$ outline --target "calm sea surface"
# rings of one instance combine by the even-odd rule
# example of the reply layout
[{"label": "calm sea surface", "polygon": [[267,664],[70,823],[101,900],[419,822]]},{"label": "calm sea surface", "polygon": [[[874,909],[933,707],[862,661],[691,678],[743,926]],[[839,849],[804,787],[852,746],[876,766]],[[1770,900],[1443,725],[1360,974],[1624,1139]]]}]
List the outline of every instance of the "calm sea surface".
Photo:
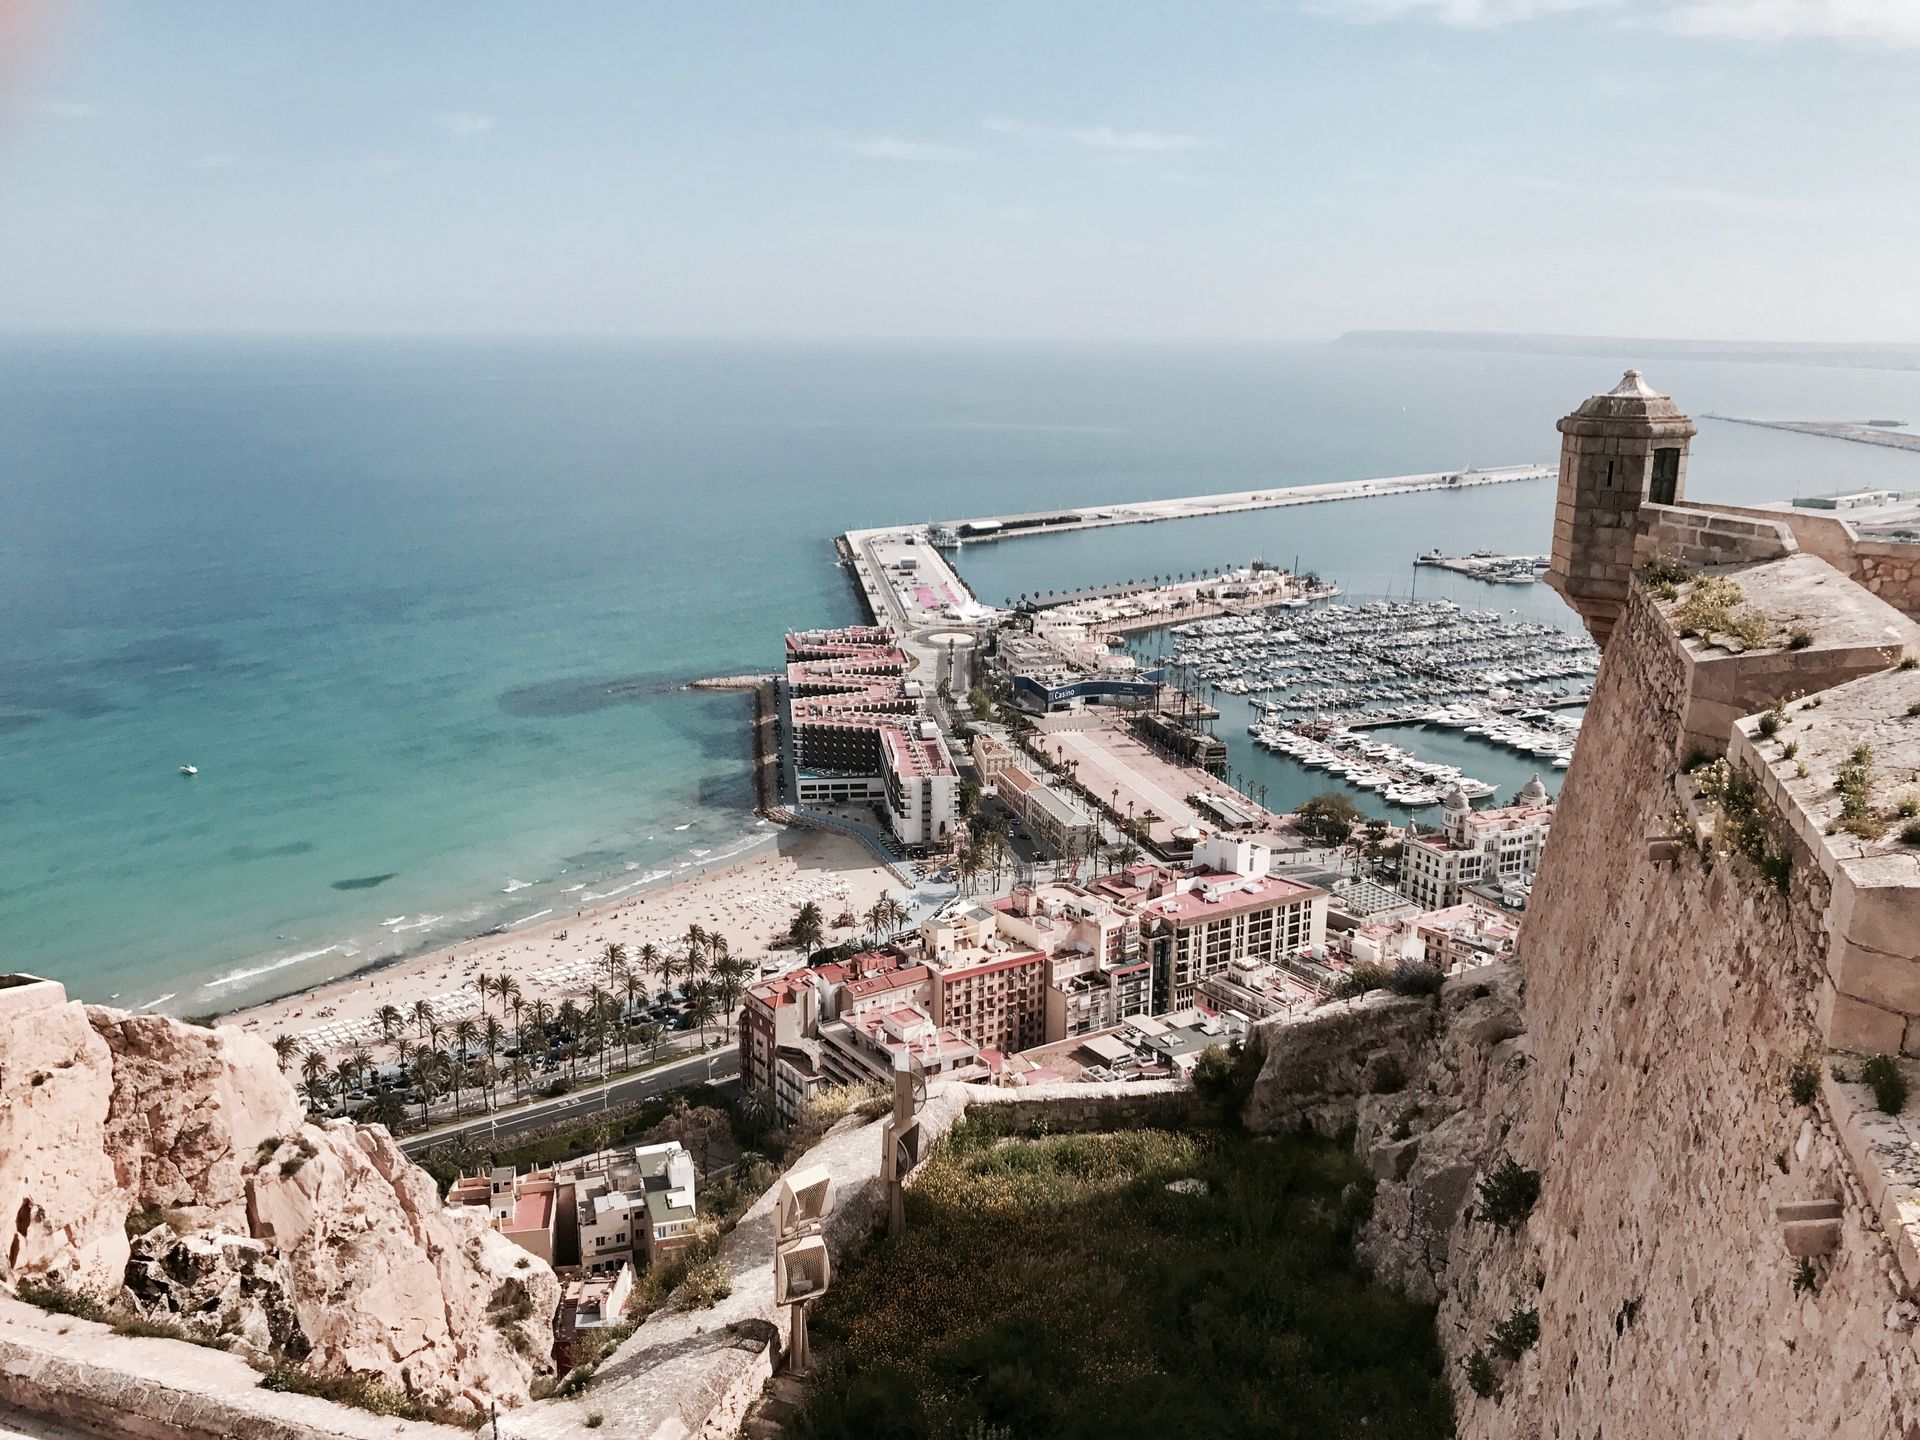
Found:
[{"label": "calm sea surface", "polygon": [[[1619,377],[1617,362],[1327,348],[1119,349],[91,338],[0,342],[0,964],[55,975],[85,997],[190,1012],[225,1006],[659,879],[763,839],[749,809],[742,699],[680,690],[699,676],[774,665],[783,627],[848,621],[856,611],[829,541],[848,526],[1553,458],[1555,417]],[[1548,482],[1106,530],[968,548],[961,567],[983,598],[1263,558],[1329,574],[1355,596],[1406,594],[1420,549],[1545,550],[1552,489]],[[1703,421],[1688,482],[1694,496],[1749,502],[1866,483],[1920,489],[1920,457]],[[1920,420],[1920,376],[1671,362],[1650,377],[1695,412]],[[1545,587],[1496,589],[1423,571],[1418,593],[1568,623]],[[1251,751],[1230,715],[1236,757],[1280,798],[1317,788],[1283,761]],[[1480,746],[1468,768],[1506,786],[1530,768]]]}]

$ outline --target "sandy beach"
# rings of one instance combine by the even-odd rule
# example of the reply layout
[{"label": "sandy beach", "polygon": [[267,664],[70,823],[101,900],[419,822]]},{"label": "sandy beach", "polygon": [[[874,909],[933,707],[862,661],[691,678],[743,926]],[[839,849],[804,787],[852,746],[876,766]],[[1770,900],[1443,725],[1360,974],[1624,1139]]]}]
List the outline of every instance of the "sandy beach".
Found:
[{"label": "sandy beach", "polygon": [[[269,1038],[291,1032],[307,1047],[336,1055],[358,1046],[374,1049],[381,1037],[376,1014],[389,1003],[404,1012],[425,998],[444,1022],[480,1013],[480,998],[472,983],[476,976],[509,974],[519,983],[524,1001],[560,1002],[606,980],[602,957],[608,943],[624,944],[631,960],[645,943],[676,953],[690,925],[726,936],[733,953],[760,961],[789,927],[795,909],[807,900],[818,902],[829,925],[844,909],[862,915],[885,892],[904,900],[906,887],[861,844],[845,836],[790,829],[781,833],[775,849],[668,887],[627,897],[613,904],[511,934],[473,940],[227,1015],[219,1021]],[[830,943],[850,933],[829,928]]]}]

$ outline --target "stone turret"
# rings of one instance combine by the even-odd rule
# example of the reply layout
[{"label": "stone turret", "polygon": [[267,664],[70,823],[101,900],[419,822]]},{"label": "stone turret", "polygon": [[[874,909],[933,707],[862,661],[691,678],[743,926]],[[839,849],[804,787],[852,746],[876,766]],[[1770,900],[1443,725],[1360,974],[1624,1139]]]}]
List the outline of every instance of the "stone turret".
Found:
[{"label": "stone turret", "polygon": [[1629,370],[1613,391],[1591,397],[1557,424],[1563,438],[1549,584],[1578,611],[1594,639],[1603,646],[1627,599],[1641,507],[1645,504],[1673,504],[1682,499],[1689,443],[1697,428],[1669,397],[1649,387],[1638,371]]}]

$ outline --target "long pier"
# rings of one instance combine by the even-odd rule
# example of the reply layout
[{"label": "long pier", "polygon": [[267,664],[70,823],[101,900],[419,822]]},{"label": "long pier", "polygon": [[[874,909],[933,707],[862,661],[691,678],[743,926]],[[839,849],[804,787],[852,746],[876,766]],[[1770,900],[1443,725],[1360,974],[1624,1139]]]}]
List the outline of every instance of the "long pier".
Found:
[{"label": "long pier", "polygon": [[1558,474],[1554,466],[1535,464],[1314,484],[1087,507],[1065,507],[1053,510],[938,522],[926,528],[938,539],[971,543],[1108,526],[1178,519],[1318,503],[1553,478]]}]

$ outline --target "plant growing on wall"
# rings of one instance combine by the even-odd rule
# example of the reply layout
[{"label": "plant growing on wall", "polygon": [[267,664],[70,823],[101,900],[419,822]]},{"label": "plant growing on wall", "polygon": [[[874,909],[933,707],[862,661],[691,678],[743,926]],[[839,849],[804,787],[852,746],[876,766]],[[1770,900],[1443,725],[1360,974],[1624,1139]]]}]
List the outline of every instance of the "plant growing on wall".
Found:
[{"label": "plant growing on wall", "polygon": [[1540,1194],[1541,1178],[1538,1172],[1521,1166],[1509,1156],[1495,1169],[1481,1178],[1478,1184],[1477,1215],[1482,1219],[1511,1233],[1517,1230],[1531,1214]]},{"label": "plant growing on wall", "polygon": [[1909,1092],[1908,1080],[1895,1060],[1886,1055],[1877,1055],[1865,1061],[1860,1070],[1860,1082],[1868,1086],[1873,1092],[1877,1108],[1886,1115],[1899,1114],[1905,1107]]}]

